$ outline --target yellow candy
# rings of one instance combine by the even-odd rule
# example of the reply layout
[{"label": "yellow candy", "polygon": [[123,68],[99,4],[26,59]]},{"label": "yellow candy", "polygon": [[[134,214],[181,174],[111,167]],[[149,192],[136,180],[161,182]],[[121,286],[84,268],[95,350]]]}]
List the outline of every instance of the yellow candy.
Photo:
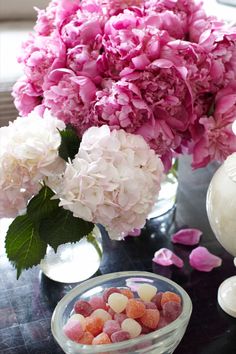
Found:
[{"label": "yellow candy", "polygon": [[131,338],[135,338],[139,336],[141,334],[142,328],[140,324],[138,322],[131,318],[128,318],[124,320],[121,325],[122,330],[127,331],[130,335]]},{"label": "yellow candy", "polygon": [[140,284],[138,288],[137,292],[139,296],[143,301],[147,302],[151,301],[151,299],[155,296],[157,292],[157,288],[154,286],[149,284],[143,283],[145,284]]},{"label": "yellow candy", "polygon": [[126,296],[119,293],[113,293],[109,296],[108,300],[108,304],[115,313],[120,313],[124,311],[126,307],[128,300],[128,299]]}]

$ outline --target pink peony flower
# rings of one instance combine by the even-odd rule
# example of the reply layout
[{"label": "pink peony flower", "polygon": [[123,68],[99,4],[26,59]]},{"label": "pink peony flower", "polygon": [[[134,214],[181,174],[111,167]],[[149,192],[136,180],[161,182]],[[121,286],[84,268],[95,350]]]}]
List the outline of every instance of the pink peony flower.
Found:
[{"label": "pink peony flower", "polygon": [[47,77],[51,71],[61,67],[64,67],[66,58],[66,49],[63,43],[59,37],[53,36],[48,37],[38,36],[34,36],[32,35],[28,41],[23,44],[23,48],[24,52],[18,60],[20,63],[24,64],[24,71],[26,76],[35,87],[40,94],[42,94],[44,89],[44,84],[47,80]]},{"label": "pink peony flower", "polygon": [[82,76],[76,76],[71,70],[55,70],[53,74],[50,77],[50,89],[44,92],[43,105],[51,110],[53,115],[64,121],[67,124],[72,124],[78,131],[79,136],[90,126],[89,113],[91,103],[95,98],[96,88],[93,82],[88,77]]},{"label": "pink peony flower", "polygon": [[189,257],[190,263],[191,266],[196,269],[200,271],[207,272],[211,271],[213,268],[221,266],[222,262],[221,258],[218,257],[212,254],[204,247],[196,247],[191,253]]},{"label": "pink peony flower", "polygon": [[42,97],[40,96],[40,92],[37,92],[38,88],[33,85],[26,77],[22,77],[21,79],[17,81],[13,87],[13,91],[12,94],[14,98],[14,103],[20,114],[20,115],[25,116],[29,114],[34,108],[42,102]]},{"label": "pink peony flower", "polygon": [[198,121],[202,128],[201,132],[195,142],[193,150],[193,161],[192,166],[195,168],[206,166],[211,160],[224,161],[227,157],[227,156],[236,151],[236,137],[233,132],[232,127],[236,114],[236,102],[235,85],[232,85],[218,92],[215,99],[215,109],[213,114],[209,117],[205,116]]},{"label": "pink peony flower", "polygon": [[144,122],[150,120],[152,116],[151,110],[143,99],[139,90],[134,84],[122,80],[115,82],[108,82],[106,88],[102,91],[97,91],[97,99],[94,107],[93,120],[95,125],[99,125],[108,124],[113,129],[124,129],[128,132],[135,132],[138,128],[142,126]]}]

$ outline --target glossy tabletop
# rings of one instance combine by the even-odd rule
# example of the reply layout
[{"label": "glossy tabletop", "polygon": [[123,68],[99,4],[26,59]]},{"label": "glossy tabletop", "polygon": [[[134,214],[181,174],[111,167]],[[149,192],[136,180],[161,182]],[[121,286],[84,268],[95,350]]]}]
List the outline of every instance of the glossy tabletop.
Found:
[{"label": "glossy tabletop", "polygon": [[[216,169],[216,165],[192,172],[187,158],[180,161],[180,162],[179,173],[179,185],[176,212],[154,222],[148,222],[140,237],[129,237],[120,242],[110,241],[105,233],[103,233],[103,245],[104,251],[103,258],[99,272],[103,274],[123,270],[145,270],[160,274],[172,279],[182,286],[189,294],[193,303],[193,313],[186,333],[174,354],[236,354],[236,319],[227,315],[218,307],[216,298],[218,286],[226,278],[235,274],[236,270],[233,264],[233,257],[226,252],[216,240],[210,227],[207,219],[205,206],[206,192],[212,175]],[[63,353],[52,337],[50,330],[50,321],[53,310],[62,296],[77,284],[63,284],[54,282],[44,276],[37,267],[24,272],[17,282],[16,277],[16,272],[7,260],[3,247],[4,232],[4,223],[0,221],[0,354],[55,354]],[[203,234],[200,244],[207,247],[210,251],[223,259],[222,266],[209,273],[198,272],[189,266],[188,257],[193,247],[177,245],[170,242],[171,233],[184,227],[195,227],[202,230]],[[173,266],[169,267],[158,266],[152,262],[154,252],[162,247],[170,248],[185,261],[184,269],[179,269]]]}]

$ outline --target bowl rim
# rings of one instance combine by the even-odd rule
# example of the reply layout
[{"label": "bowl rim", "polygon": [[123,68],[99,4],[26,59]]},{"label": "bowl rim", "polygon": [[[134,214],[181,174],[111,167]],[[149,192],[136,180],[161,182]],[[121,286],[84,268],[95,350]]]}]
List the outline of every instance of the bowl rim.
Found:
[{"label": "bowl rim", "polygon": [[145,340],[158,339],[179,328],[180,328],[181,324],[187,324],[192,312],[192,302],[186,291],[179,285],[170,279],[154,273],[143,271],[124,271],[118,272],[110,273],[88,279],[71,290],[59,301],[54,310],[51,320],[51,330],[55,339],[60,346],[62,342],[67,342],[72,348],[80,353],[80,349],[84,354],[91,353],[91,348],[93,349],[93,353],[99,353],[104,351],[115,350],[113,349],[120,350],[125,349],[127,345],[137,345],[144,341],[144,336],[131,339],[121,342],[102,345],[85,345],[77,343],[69,339],[63,332],[63,328],[57,326],[58,321],[61,317],[69,301],[70,301],[77,296],[93,288],[98,286],[106,281],[110,281],[115,278],[130,277],[141,277],[152,278],[163,281],[174,287],[180,294],[182,298],[182,304],[183,306],[182,311],[178,318],[165,327],[156,330],[148,334],[145,334]]}]

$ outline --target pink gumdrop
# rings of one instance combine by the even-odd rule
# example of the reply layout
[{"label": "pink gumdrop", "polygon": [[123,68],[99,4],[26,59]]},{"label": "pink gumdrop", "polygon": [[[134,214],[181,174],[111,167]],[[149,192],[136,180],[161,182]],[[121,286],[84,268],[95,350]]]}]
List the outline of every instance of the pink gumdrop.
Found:
[{"label": "pink gumdrop", "polygon": [[161,300],[163,293],[164,292],[159,292],[152,298],[151,302],[155,303],[156,306],[158,310],[161,310],[162,308],[161,304]]},{"label": "pink gumdrop", "polygon": [[110,336],[114,333],[121,330],[121,328],[119,322],[114,320],[110,320],[106,321],[103,328],[103,332],[107,334],[109,336]]},{"label": "pink gumdrop", "polygon": [[118,313],[120,314],[115,314],[114,316],[114,320],[116,320],[121,326],[121,324],[127,317],[127,315],[122,313]]},{"label": "pink gumdrop", "polygon": [[108,310],[107,309],[107,307],[105,301],[104,301],[102,296],[95,296],[93,297],[89,300],[89,304],[92,306],[93,310],[100,309]]},{"label": "pink gumdrop", "polygon": [[155,303],[150,301],[151,302],[144,302],[144,304],[147,310],[148,309],[152,309],[156,310],[157,308],[156,304]]},{"label": "pink gumdrop", "polygon": [[93,312],[93,308],[92,307],[89,303],[89,302],[83,300],[79,300],[75,303],[74,308],[75,313],[83,315],[84,317],[88,317]]},{"label": "pink gumdrop", "polygon": [[130,334],[126,331],[121,330],[116,332],[111,335],[111,340],[113,343],[125,341],[130,339]]},{"label": "pink gumdrop", "polygon": [[103,299],[105,302],[106,304],[108,301],[109,296],[113,293],[121,293],[119,289],[112,287],[114,288],[109,288],[104,291],[103,295]]},{"label": "pink gumdrop", "polygon": [[140,324],[142,328],[141,334],[147,334],[153,331],[153,330],[144,325],[139,321],[138,321]]},{"label": "pink gumdrop", "polygon": [[84,333],[84,332],[81,325],[79,321],[74,319],[69,319],[65,326],[63,327],[63,331],[67,337],[73,341],[78,342],[82,337]]},{"label": "pink gumdrop", "polygon": [[161,313],[160,318],[157,329],[160,329],[164,327],[170,323],[171,321],[164,317],[163,316]]},{"label": "pink gumdrop", "polygon": [[180,315],[182,311],[182,307],[181,304],[178,303],[173,301],[167,301],[163,306],[163,312],[162,310],[163,315],[166,320],[171,322],[175,320]]}]

